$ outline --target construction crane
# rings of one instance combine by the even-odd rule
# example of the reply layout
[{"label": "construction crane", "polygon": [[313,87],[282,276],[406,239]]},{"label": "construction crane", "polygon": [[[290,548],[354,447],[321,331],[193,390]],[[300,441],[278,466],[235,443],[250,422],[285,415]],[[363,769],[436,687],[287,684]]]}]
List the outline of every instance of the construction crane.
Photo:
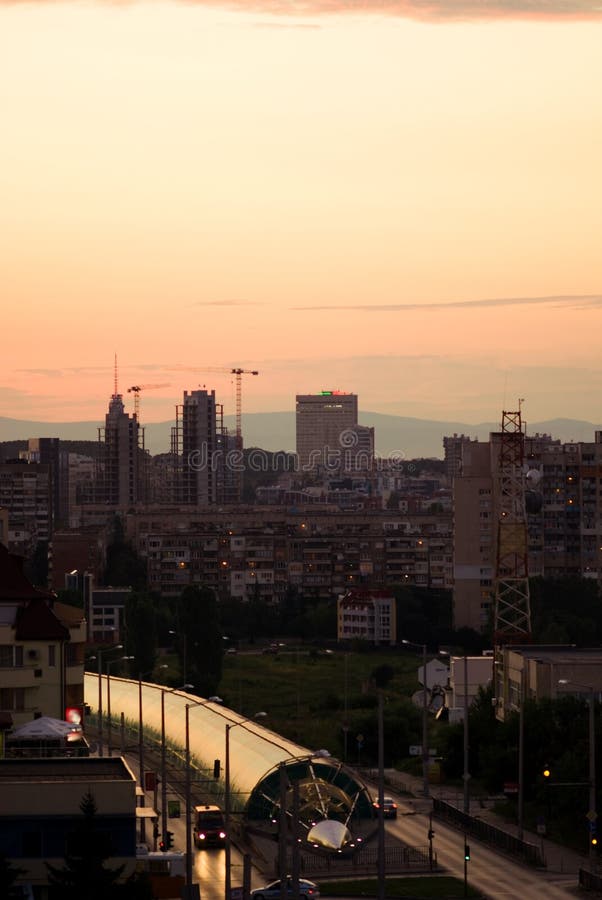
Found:
[{"label": "construction crane", "polygon": [[157,389],[171,386],[167,383],[162,383],[160,384],[152,384],[136,385],[132,386],[127,389],[128,393],[133,392],[134,394],[134,414],[139,422],[140,402],[140,392],[149,389]]},{"label": "construction crane", "polygon": [[256,376],[260,374],[258,370],[247,370],[240,367],[194,367],[179,366],[171,368],[181,371],[224,373],[235,375],[236,421],[236,445],[237,449],[242,449],[242,375],[251,375]]},{"label": "construction crane", "polygon": [[236,377],[236,443],[237,449],[242,449],[242,374],[248,374],[256,376],[260,373],[256,370],[247,370],[240,368],[233,368],[229,371]]}]

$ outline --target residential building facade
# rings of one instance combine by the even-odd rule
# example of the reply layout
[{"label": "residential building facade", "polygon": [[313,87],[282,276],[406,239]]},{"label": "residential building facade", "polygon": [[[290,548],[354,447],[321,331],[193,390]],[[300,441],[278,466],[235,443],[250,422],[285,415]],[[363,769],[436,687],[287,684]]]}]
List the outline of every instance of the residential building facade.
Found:
[{"label": "residential building facade", "polygon": [[337,597],[337,638],[339,642],[362,639],[378,645],[394,645],[396,641],[396,601],[393,595],[386,591],[354,589]]},{"label": "residential building facade", "polygon": [[21,725],[42,715],[64,720],[67,708],[83,708],[83,679],[86,632],[84,614],[79,609],[57,602],[54,594],[34,588],[22,572],[22,560],[0,545],[0,710],[5,729]]}]

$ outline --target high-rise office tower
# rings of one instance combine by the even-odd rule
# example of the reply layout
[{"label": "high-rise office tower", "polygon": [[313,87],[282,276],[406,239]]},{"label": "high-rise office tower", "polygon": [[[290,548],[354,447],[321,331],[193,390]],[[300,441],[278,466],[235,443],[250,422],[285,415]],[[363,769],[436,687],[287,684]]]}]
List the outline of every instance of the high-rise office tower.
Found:
[{"label": "high-rise office tower", "polygon": [[300,471],[315,471],[319,469],[339,471],[344,467],[345,451],[356,446],[358,435],[353,430],[358,424],[358,399],[357,395],[340,391],[326,390],[314,395],[296,395],[296,449]]}]

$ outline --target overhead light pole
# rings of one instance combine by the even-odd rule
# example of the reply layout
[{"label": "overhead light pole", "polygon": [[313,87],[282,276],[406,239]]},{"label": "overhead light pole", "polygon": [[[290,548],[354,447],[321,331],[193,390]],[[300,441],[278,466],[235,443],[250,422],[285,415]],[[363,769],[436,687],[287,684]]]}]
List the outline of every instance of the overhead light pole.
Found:
[{"label": "overhead light pole", "polygon": [[596,798],[596,772],[595,749],[595,690],[593,685],[579,683],[570,679],[559,679],[557,684],[570,685],[587,690],[589,695],[588,703],[589,707],[588,724],[589,768],[589,809],[586,816],[592,827],[589,837],[589,856],[590,870],[593,871],[595,859],[594,831],[597,819]]},{"label": "overhead light pole", "polygon": [[423,668],[423,694],[422,717],[422,757],[423,779],[423,793],[426,798],[430,797],[429,778],[429,758],[428,735],[428,696],[427,673],[427,645],[415,643],[408,640],[402,639],[402,645],[416,648],[422,650]]},{"label": "overhead light pole", "polygon": [[267,717],[266,711],[260,711],[254,715],[235,722],[230,722],[225,725],[225,771],[224,775],[225,781],[224,815],[226,836],[225,843],[225,896],[226,900],[230,900],[231,894],[231,840],[230,836],[231,814],[231,785],[230,762],[230,733],[232,729],[236,727],[257,719]]},{"label": "overhead light pole", "polygon": [[[102,669],[102,664],[103,650],[99,647],[96,657],[90,657],[91,660],[97,658],[98,684],[98,726],[97,730],[98,734],[98,753],[99,757],[103,757],[103,714]],[[107,649],[106,653],[123,648],[121,643]]]},{"label": "overhead light pole", "polygon": [[127,660],[133,660],[135,656],[123,656],[117,659],[107,662],[106,669],[107,667],[107,748],[108,756],[112,758],[112,729],[111,706],[111,693],[110,672],[111,666]]},{"label": "overhead light pole", "polygon": [[166,754],[165,706],[165,695],[174,692],[190,690],[195,687],[191,684],[184,684],[181,687],[161,690],[161,813],[162,835],[164,841],[166,840],[167,826],[167,777]]},{"label": "overhead light pole", "polygon": [[385,880],[386,876],[385,867],[385,836],[384,813],[384,718],[382,689],[379,689],[378,694],[378,836],[377,859],[377,894],[378,900],[384,900],[386,893]]},{"label": "overhead light pole", "polygon": [[518,775],[517,822],[518,830],[517,837],[522,841],[524,837],[524,708],[526,697],[526,672],[525,668],[527,661],[523,655],[523,666],[521,672],[521,682],[519,716],[519,739],[518,762]]},{"label": "overhead light pole", "polygon": [[[138,692],[139,720],[138,727],[139,749],[139,782],[143,792],[145,788],[144,755],[144,739],[142,689],[143,678],[149,677],[155,670],[155,668],[145,673],[139,673],[138,682]],[[158,667],[160,669],[168,669],[168,664],[163,664]]]},{"label": "overhead light pole", "polygon": [[186,857],[185,875],[186,897],[191,900],[193,896],[192,863],[192,845],[191,822],[192,805],[191,798],[191,766],[190,743],[189,712],[191,708],[207,707],[213,704],[220,704],[224,702],[218,696],[213,696],[204,701],[191,701],[185,705],[185,799]]}]

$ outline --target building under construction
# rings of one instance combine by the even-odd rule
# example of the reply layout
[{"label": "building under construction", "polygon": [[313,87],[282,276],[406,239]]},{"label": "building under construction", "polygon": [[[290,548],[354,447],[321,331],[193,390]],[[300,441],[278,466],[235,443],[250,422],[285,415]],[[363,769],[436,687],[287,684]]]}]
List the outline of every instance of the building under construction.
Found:
[{"label": "building under construction", "polygon": [[242,462],[235,437],[229,434],[223,423],[223,406],[216,403],[215,392],[203,389],[183,393],[183,404],[176,406],[176,426],[172,429],[173,499],[178,504],[204,506],[216,504],[237,503],[240,499],[241,472]]},{"label": "building under construction", "polygon": [[137,415],[131,416],[125,412],[122,394],[118,393],[117,378],[115,374],[114,392],[111,397],[104,427],[98,428],[98,451],[96,481],[97,502],[117,507],[129,506],[146,501],[146,456],[144,444],[144,429],[140,426]]}]

